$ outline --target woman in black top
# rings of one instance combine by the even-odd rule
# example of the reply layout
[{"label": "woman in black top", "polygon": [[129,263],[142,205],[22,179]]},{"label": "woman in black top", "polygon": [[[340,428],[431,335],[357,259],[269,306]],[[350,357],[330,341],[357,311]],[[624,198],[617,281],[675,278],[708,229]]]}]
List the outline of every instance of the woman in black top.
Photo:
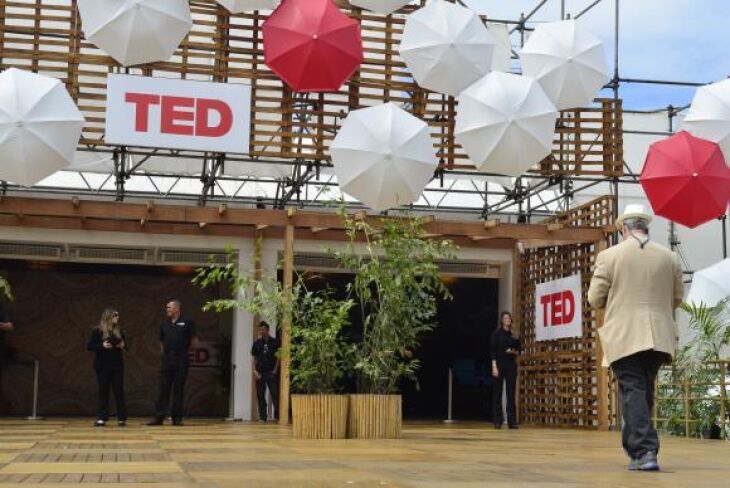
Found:
[{"label": "woman in black top", "polygon": [[502,401],[502,391],[503,383],[506,383],[506,403],[507,417],[509,428],[517,429],[516,407],[515,402],[517,371],[516,357],[521,350],[520,341],[512,336],[512,315],[508,312],[502,312],[499,327],[492,333],[491,341],[492,375],[495,379],[492,402],[493,410],[493,420],[495,428],[501,428],[503,422]]},{"label": "woman in black top", "polygon": [[123,353],[126,349],[126,337],[118,325],[119,313],[111,308],[106,308],[103,312],[98,326],[93,329],[86,348],[95,353],[94,362],[94,367],[97,377],[99,390],[98,414],[94,426],[104,426],[108,420],[109,390],[113,387],[117,410],[118,426],[125,426],[127,418],[124,388],[124,366]]}]

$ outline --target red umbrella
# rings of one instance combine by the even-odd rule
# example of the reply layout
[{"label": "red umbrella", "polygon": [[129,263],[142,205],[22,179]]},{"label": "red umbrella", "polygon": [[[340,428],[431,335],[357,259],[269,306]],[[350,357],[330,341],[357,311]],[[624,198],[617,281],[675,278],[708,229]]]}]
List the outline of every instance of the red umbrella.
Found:
[{"label": "red umbrella", "polygon": [[331,0],[284,0],[263,25],[265,63],[296,92],[316,92],[337,91],[352,75],[358,69],[364,58],[360,28],[358,22],[343,14]]},{"label": "red umbrella", "polygon": [[730,173],[718,144],[707,140],[695,137],[684,130],[672,136],[651,145],[644,166],[640,180],[642,186],[656,214],[687,227],[692,228],[724,215],[730,198]]}]

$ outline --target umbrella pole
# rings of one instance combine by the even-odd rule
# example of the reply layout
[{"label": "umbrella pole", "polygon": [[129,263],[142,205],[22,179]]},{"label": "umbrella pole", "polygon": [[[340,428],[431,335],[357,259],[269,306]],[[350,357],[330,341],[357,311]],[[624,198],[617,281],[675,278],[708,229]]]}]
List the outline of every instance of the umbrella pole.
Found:
[{"label": "umbrella pole", "polygon": [[722,243],[723,259],[727,259],[728,255],[727,236],[727,213],[719,219],[721,223],[722,227]]}]

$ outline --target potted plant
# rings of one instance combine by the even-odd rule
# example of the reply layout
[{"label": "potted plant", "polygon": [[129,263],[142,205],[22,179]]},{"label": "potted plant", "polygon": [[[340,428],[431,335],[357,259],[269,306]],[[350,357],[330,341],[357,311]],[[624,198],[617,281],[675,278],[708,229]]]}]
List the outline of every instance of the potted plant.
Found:
[{"label": "potted plant", "polygon": [[342,439],[346,437],[349,396],[337,393],[343,377],[351,370],[353,347],[345,343],[341,332],[349,323],[349,315],[353,300],[338,301],[327,291],[314,292],[306,289],[301,277],[295,289],[292,311],[291,376],[293,427],[295,438]]},{"label": "potted plant", "polygon": [[[335,394],[341,379],[351,369],[352,347],[343,342],[341,331],[349,323],[349,312],[353,305],[353,300],[338,301],[326,290],[311,291],[307,289],[305,277],[299,276],[291,290],[292,338],[291,349],[288,353],[280,349],[280,354],[287,354],[291,362],[291,388],[296,394],[292,395],[293,430],[296,437],[305,438],[345,438],[348,406],[348,396]],[[281,317],[287,305],[287,292],[279,282],[272,277],[256,278],[256,272],[240,274],[232,258],[229,263],[224,265],[212,263],[206,268],[199,269],[193,282],[203,287],[224,283],[229,285],[232,296],[237,298],[214,300],[206,303],[204,309],[218,312],[235,309],[274,319]]]},{"label": "potted plant", "polygon": [[419,345],[421,335],[434,327],[434,320],[437,310],[437,297],[449,298],[450,294],[441,280],[436,259],[455,256],[455,246],[449,240],[435,240],[424,237],[424,220],[416,218],[381,219],[376,228],[362,219],[350,217],[342,206],[339,213],[345,221],[348,243],[343,251],[331,251],[345,269],[353,270],[355,277],[348,289],[359,305],[363,326],[362,342],[356,344],[354,365],[358,393],[350,397],[348,436],[354,438],[396,438],[401,436],[402,416],[402,404],[399,386],[403,380],[415,380],[419,362],[412,356]]},{"label": "potted plant", "polygon": [[[687,435],[709,439],[720,439],[723,422],[728,432],[728,420],[721,418],[721,403],[725,402],[726,416],[730,406],[727,401],[727,392],[721,389],[721,370],[719,363],[722,349],[730,343],[730,323],[726,301],[714,307],[700,306],[685,304],[681,308],[688,314],[690,327],[695,333],[694,339],[677,353],[672,370],[663,373],[660,383],[668,383],[663,389],[661,395],[663,399],[658,405],[658,417],[663,419],[661,426],[670,433],[677,435]],[[687,418],[691,419],[688,430]],[[726,385],[730,378],[726,378]]]}]

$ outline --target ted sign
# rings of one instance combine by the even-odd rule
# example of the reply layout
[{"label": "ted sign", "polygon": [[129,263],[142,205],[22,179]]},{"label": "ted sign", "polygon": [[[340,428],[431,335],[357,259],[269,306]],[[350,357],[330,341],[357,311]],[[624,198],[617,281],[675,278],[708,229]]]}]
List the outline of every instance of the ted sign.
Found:
[{"label": "ted sign", "polygon": [[106,139],[107,144],[150,147],[159,147],[214,152],[247,153],[249,144],[251,98],[250,85],[214,83],[127,75],[109,74],[107,92]]},{"label": "ted sign", "polygon": [[582,298],[581,279],[580,274],[536,285],[536,341],[544,341],[565,338],[582,336]]}]

